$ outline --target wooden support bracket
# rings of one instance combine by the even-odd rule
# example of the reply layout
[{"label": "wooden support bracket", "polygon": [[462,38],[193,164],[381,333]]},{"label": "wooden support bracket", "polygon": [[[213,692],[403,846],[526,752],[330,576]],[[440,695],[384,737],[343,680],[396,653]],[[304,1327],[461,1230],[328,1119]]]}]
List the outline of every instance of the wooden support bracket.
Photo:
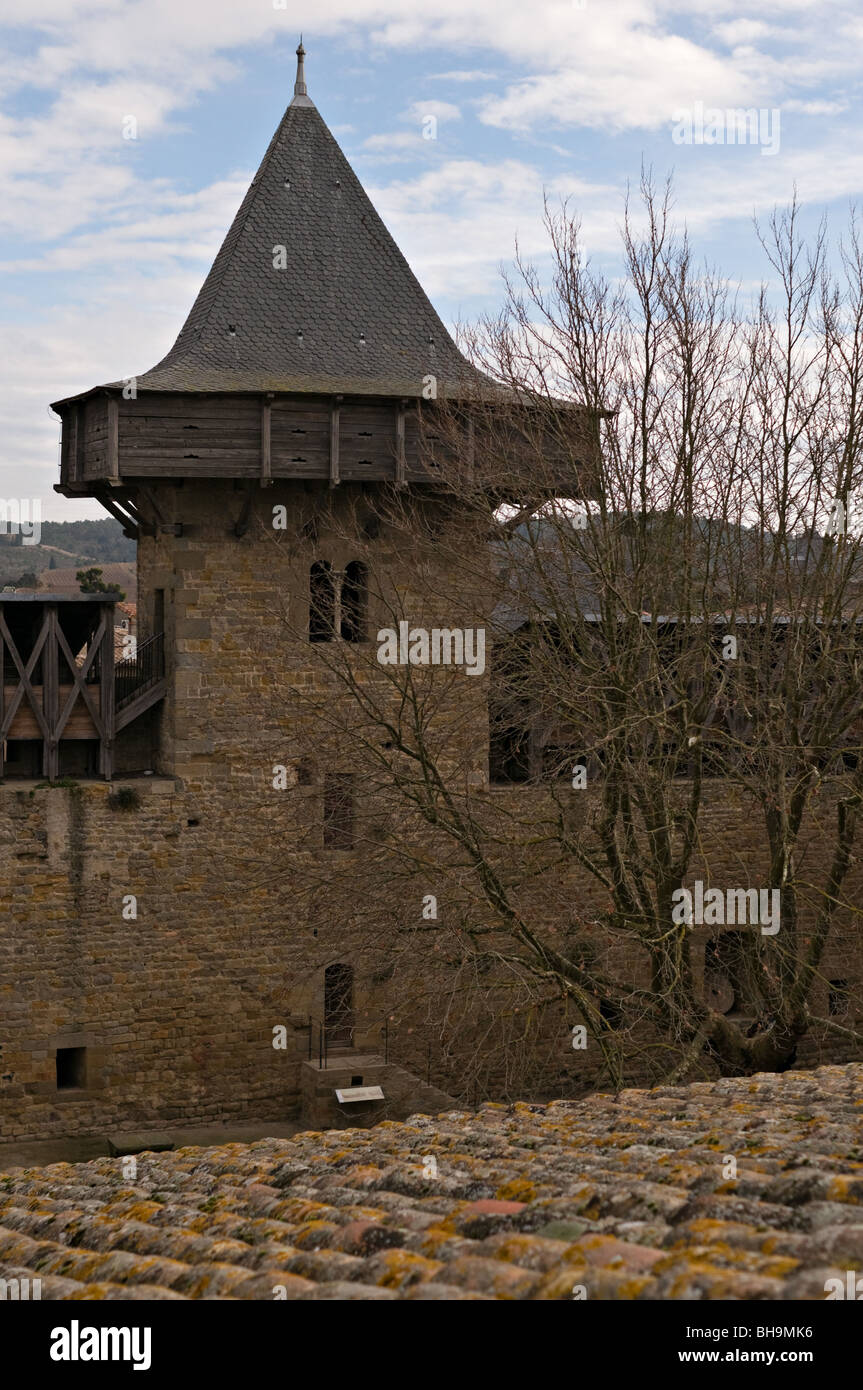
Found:
[{"label": "wooden support bracket", "polygon": [[124,535],[131,539],[137,541],[140,534],[155,534],[155,527],[142,521],[140,517],[135,514],[131,514],[123,509],[123,504],[119,499],[107,497],[101,490],[96,494],[98,502],[122,525]]},{"label": "wooden support bracket", "polygon": [[152,512],[152,517],[150,523],[154,528],[154,532],[179,536],[183,534],[182,523],[170,523],[166,521],[155,494],[150,487],[140,486],[138,490],[140,496],[144,498]]}]

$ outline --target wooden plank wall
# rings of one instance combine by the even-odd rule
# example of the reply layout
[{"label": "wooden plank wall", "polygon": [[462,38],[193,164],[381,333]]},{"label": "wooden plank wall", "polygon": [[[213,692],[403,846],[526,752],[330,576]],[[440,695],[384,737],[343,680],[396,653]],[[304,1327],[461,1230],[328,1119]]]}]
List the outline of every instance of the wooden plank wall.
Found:
[{"label": "wooden plank wall", "polygon": [[294,402],[274,401],[272,411],[272,475],[277,478],[292,477],[325,478],[329,476],[330,430],[331,401],[327,398],[316,400]]},{"label": "wooden plank wall", "polygon": [[205,396],[193,399],[160,395],[143,395],[134,400],[121,402],[119,430],[120,471],[123,475],[205,477],[220,475],[239,477],[259,477],[261,469],[261,400],[251,397]]},{"label": "wooden plank wall", "polygon": [[78,404],[78,416],[79,445],[83,444],[82,454],[84,480],[108,476],[108,402],[106,397],[94,397]]},{"label": "wooden plank wall", "polygon": [[[86,706],[79,695],[62,733],[62,739],[94,739],[99,736]],[[42,739],[42,734],[34,713],[26,701],[22,701],[14,717],[7,739]],[[59,685],[59,704],[62,709],[73,687],[68,685]],[[4,703],[8,704],[18,686],[6,685],[4,689]],[[44,702],[43,686],[37,685],[32,688],[41,706]],[[93,699],[98,699],[99,687],[95,685],[90,687]]]},{"label": "wooden plank wall", "polygon": [[339,469],[343,480],[362,480],[374,477],[395,477],[396,449],[396,404],[360,406],[346,402],[342,407],[340,414]]},{"label": "wooden plank wall", "polygon": [[433,406],[422,404],[426,428],[419,430],[417,402],[393,400],[366,401],[328,396],[296,397],[151,393],[129,400],[96,396],[65,408],[61,457],[63,483],[88,482],[112,477],[114,429],[120,477],[257,478],[332,478],[333,428],[338,425],[336,479],[348,481],[396,479],[402,455],[404,480],[435,476],[428,457],[433,447]]}]

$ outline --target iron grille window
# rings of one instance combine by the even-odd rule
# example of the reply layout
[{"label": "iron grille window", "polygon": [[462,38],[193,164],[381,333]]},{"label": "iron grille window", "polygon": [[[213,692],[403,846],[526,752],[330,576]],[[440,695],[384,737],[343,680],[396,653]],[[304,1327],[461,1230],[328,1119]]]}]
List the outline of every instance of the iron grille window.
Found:
[{"label": "iron grille window", "polygon": [[850,996],[850,987],[848,979],[844,978],[829,980],[828,1001],[828,1016],[841,1016],[847,1014],[850,1010],[851,1001]]},{"label": "iron grille window", "polygon": [[344,850],[354,848],[354,778],[352,774],[329,774],[324,778],[323,833],[323,845],[325,849]]}]

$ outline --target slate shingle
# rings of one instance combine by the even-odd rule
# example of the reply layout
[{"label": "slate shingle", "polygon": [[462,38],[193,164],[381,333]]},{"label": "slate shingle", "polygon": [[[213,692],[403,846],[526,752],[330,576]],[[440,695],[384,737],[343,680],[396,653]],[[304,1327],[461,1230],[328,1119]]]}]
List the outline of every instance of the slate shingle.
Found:
[{"label": "slate shingle", "polygon": [[315,106],[306,97],[289,105],[174,346],[160,363],[137,378],[138,390],[201,391],[280,391],[421,396],[424,376],[435,376],[440,393],[489,384],[461,355]]}]

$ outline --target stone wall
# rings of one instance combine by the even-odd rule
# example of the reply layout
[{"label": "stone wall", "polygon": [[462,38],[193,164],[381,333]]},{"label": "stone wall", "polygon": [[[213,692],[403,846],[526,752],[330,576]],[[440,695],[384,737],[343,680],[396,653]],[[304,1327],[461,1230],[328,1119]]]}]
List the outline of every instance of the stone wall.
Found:
[{"label": "stone wall", "polygon": [[[358,1045],[380,1046],[379,1017],[387,1005],[387,986],[374,986],[360,949],[335,921],[312,931],[285,889],[290,875],[261,873],[253,806],[237,799],[231,819],[198,792],[184,791],[174,779],[155,777],[127,781],[141,800],[137,808],[119,809],[103,783],[67,788],[7,784],[0,789],[0,876],[4,928],[0,936],[0,1138],[17,1140],[195,1122],[289,1118],[299,1105],[299,1067],[308,1047],[307,1014],[321,1018],[323,967],[336,956],[357,967]],[[597,1058],[572,1051],[564,1010],[551,1010],[536,1058],[535,1094],[584,1094],[596,1075]],[[750,846],[747,821],[733,814],[727,789],[715,787],[714,833],[737,877]],[[847,924],[834,940],[814,1003],[815,1013],[828,1013],[826,980],[833,975],[860,978],[859,943]],[[391,1034],[390,1057],[426,1076],[426,1036],[420,1027]],[[56,1082],[56,1049],[86,1047],[86,1086],[58,1092]],[[816,1029],[801,1048],[798,1063],[811,1065],[855,1052],[842,1040]],[[458,1094],[458,1067],[439,1073],[434,1055],[430,1079]],[[248,848],[248,873],[237,881],[237,845]],[[124,918],[124,901],[130,893],[137,899],[137,920]],[[711,932],[703,927],[693,932],[697,956]],[[273,1048],[273,1028],[285,1026],[284,1047]],[[226,860],[225,835],[234,851]]]},{"label": "stone wall", "polygon": [[[139,626],[142,639],[155,629],[157,590],[163,590],[169,689],[164,705],[122,735],[117,758],[139,803],[125,808],[116,795],[124,781],[48,787],[9,781],[0,790],[0,1139],[28,1139],[195,1122],[289,1118],[297,1111],[310,1016],[323,1017],[323,969],[336,960],[356,969],[357,1046],[377,1051],[400,984],[385,969],[391,952],[384,925],[375,946],[325,890],[328,870],[349,881],[357,900],[383,898],[371,855],[322,849],[321,766],[307,779],[301,769],[309,757],[337,770],[354,768],[350,707],[324,682],[307,640],[309,563],[322,554],[339,569],[358,553],[350,535],[366,509],[363,491],[277,488],[253,491],[245,535],[233,534],[246,494],[224,483],[158,489],[163,517],[183,524],[183,533],[143,537],[139,549]],[[442,624],[454,627],[459,601],[469,619],[470,595],[451,600],[455,575],[442,571],[424,586],[436,547],[405,549],[383,528],[373,561],[392,589],[368,619],[372,633],[396,606],[432,622],[436,595]],[[703,832],[712,881],[745,884],[763,875],[749,811],[732,788],[714,782],[708,787]],[[597,1059],[571,1050],[566,1011],[555,1008],[544,1018],[535,1053],[533,1094],[583,1094],[599,1077]],[[487,742],[484,678],[460,677],[439,712],[478,785],[483,781]],[[433,1031],[403,1017],[390,1030],[390,1058],[464,1100],[483,1099],[462,1085],[461,1057],[439,1058]],[[859,931],[846,913],[829,951],[814,1008],[826,1017],[829,978],[862,979]],[[522,1090],[497,1060],[486,1016],[477,1018],[477,1046],[488,1049],[486,1098]],[[823,843],[830,807],[827,795],[804,835],[804,871],[816,881],[824,869]],[[851,1045],[817,1030],[800,1050],[799,1063],[854,1056]],[[57,1090],[56,1050],[86,1049],[84,1084]],[[518,805],[523,816],[541,790],[500,788],[487,791],[491,806]],[[602,895],[582,876],[572,875],[572,899],[602,910]],[[269,525],[273,505],[282,501],[291,509],[291,529],[278,536]],[[324,730],[312,721],[323,692],[330,720]],[[309,891],[308,866],[322,870],[321,891]],[[697,965],[711,931],[693,932]],[[862,869],[855,863],[849,891],[863,893]],[[276,765],[286,767],[286,789],[273,787]],[[640,963],[623,955],[616,963],[635,976]],[[273,1047],[274,1028],[285,1027],[284,1047]],[[649,1079],[649,1067],[630,1078]]]},{"label": "stone wall", "polygon": [[[346,927],[292,895],[292,863],[321,849],[321,785],[298,786],[297,763],[302,751],[319,743],[314,729],[303,731],[296,698],[316,677],[306,638],[308,565],[324,544],[335,566],[344,566],[354,553],[338,522],[328,539],[313,543],[263,531],[279,490],[257,496],[245,537],[232,533],[245,496],[228,484],[159,489],[167,520],[182,519],[185,534],[142,538],[139,554],[139,630],[143,641],[157,626],[156,591],[163,590],[169,693],[163,705],[118,738],[118,767],[156,774],[65,788],[13,782],[0,786],[0,1001],[0,1139],[27,1139],[176,1122],[285,1118],[298,1108],[300,1059],[308,1053],[308,1016],[323,1017],[323,968],[338,959],[357,963],[357,1040],[378,1043],[385,1002],[375,1005]],[[86,1085],[57,1090],[56,1049],[86,1048]],[[322,497],[284,490],[294,513],[314,515]],[[288,794],[273,787],[273,766],[288,765]],[[123,810],[115,794],[126,784],[141,803]],[[382,542],[381,566],[395,578],[398,564]],[[273,1029],[287,1027],[286,1047],[273,1047]],[[410,554],[401,576],[408,581],[418,556]],[[124,916],[134,895],[136,918]]]},{"label": "stone wall", "polygon": [[[0,878],[4,928],[0,936],[0,1002],[2,1057],[0,1081],[0,1138],[35,1138],[193,1120],[283,1118],[294,1110],[298,1094],[293,1032],[290,1053],[272,1048],[272,1026],[281,1020],[284,965],[277,948],[285,933],[281,921],[256,914],[241,926],[231,896],[212,871],[216,826],[189,825],[200,805],[169,778],[141,778],[131,783],[141,801],[137,809],[114,809],[105,784],[85,784],[73,789],[8,784],[0,789]],[[86,1047],[86,1085],[57,1091],[56,1049]],[[129,919],[128,895],[136,897],[137,919]]]}]

